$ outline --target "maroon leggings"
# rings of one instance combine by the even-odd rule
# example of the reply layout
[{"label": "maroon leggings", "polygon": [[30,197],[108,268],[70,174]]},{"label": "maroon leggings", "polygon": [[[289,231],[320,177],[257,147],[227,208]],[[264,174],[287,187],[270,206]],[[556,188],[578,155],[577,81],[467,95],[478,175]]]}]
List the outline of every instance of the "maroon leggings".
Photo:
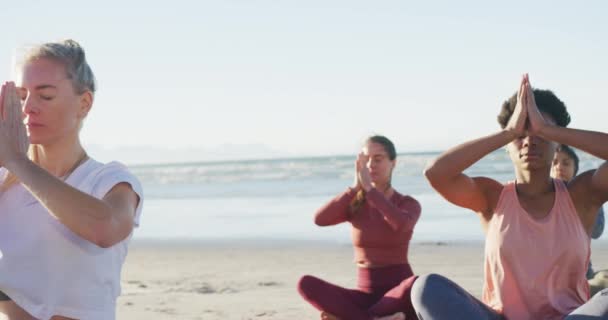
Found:
[{"label": "maroon leggings", "polygon": [[417,319],[411,303],[410,294],[412,285],[416,279],[409,264],[403,264],[377,268],[358,268],[358,289],[345,289],[309,275],[302,276],[298,284],[298,291],[302,297],[320,311],[324,311],[344,320],[370,320],[377,316],[391,315],[397,312],[405,312],[407,320]]}]

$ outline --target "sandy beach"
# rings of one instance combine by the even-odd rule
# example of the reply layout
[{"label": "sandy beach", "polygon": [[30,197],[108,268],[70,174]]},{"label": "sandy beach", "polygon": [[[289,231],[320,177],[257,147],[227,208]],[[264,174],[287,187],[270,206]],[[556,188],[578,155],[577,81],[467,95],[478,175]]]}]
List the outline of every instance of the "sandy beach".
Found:
[{"label": "sandy beach", "polygon": [[[223,242],[205,241],[158,241],[140,240],[133,243],[123,271],[123,293],[118,302],[117,318],[121,320],[154,319],[190,319],[195,320],[232,319],[318,319],[318,312],[302,300],[296,292],[295,285],[301,274],[312,274],[340,285],[355,287],[355,269],[350,246],[330,243],[302,242],[280,240],[272,241],[227,241]],[[446,275],[477,296],[481,293],[482,278],[483,244],[479,242],[469,243],[439,243],[413,244],[410,251],[410,259],[415,273],[422,274],[433,272]],[[596,268],[608,269],[608,243],[593,241],[592,246],[592,260]]]}]

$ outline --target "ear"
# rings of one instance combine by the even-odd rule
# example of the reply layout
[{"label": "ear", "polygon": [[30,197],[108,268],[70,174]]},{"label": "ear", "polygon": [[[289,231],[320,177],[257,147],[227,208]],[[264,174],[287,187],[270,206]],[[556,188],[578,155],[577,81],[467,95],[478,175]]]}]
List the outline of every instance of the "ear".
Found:
[{"label": "ear", "polygon": [[79,112],[78,114],[81,119],[84,119],[88,114],[92,106],[93,100],[93,93],[88,90],[79,96]]}]

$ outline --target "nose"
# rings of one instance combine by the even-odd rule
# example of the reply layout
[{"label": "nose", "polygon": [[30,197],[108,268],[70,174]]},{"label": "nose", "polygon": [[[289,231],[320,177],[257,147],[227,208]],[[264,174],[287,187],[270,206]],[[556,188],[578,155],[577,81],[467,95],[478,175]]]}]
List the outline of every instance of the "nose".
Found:
[{"label": "nose", "polygon": [[538,137],[534,135],[529,134],[529,132],[528,131],[522,140],[523,147],[524,146],[532,146],[537,144],[538,142]]},{"label": "nose", "polygon": [[28,94],[24,101],[22,106],[24,115],[34,114],[38,114],[40,111],[40,110],[37,106],[36,107],[34,102],[31,98],[29,94]]}]

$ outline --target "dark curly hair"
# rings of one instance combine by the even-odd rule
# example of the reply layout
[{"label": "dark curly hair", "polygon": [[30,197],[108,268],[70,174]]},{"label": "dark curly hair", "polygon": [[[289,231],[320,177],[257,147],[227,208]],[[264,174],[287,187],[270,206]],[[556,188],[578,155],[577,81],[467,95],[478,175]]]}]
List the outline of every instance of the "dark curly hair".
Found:
[{"label": "dark curly hair", "polygon": [[[534,97],[539,110],[552,116],[558,126],[565,127],[570,123],[571,119],[565,104],[550,90],[533,89]],[[516,93],[502,104],[502,108],[497,118],[501,128],[505,128],[514,111],[517,101],[517,93]]]}]

